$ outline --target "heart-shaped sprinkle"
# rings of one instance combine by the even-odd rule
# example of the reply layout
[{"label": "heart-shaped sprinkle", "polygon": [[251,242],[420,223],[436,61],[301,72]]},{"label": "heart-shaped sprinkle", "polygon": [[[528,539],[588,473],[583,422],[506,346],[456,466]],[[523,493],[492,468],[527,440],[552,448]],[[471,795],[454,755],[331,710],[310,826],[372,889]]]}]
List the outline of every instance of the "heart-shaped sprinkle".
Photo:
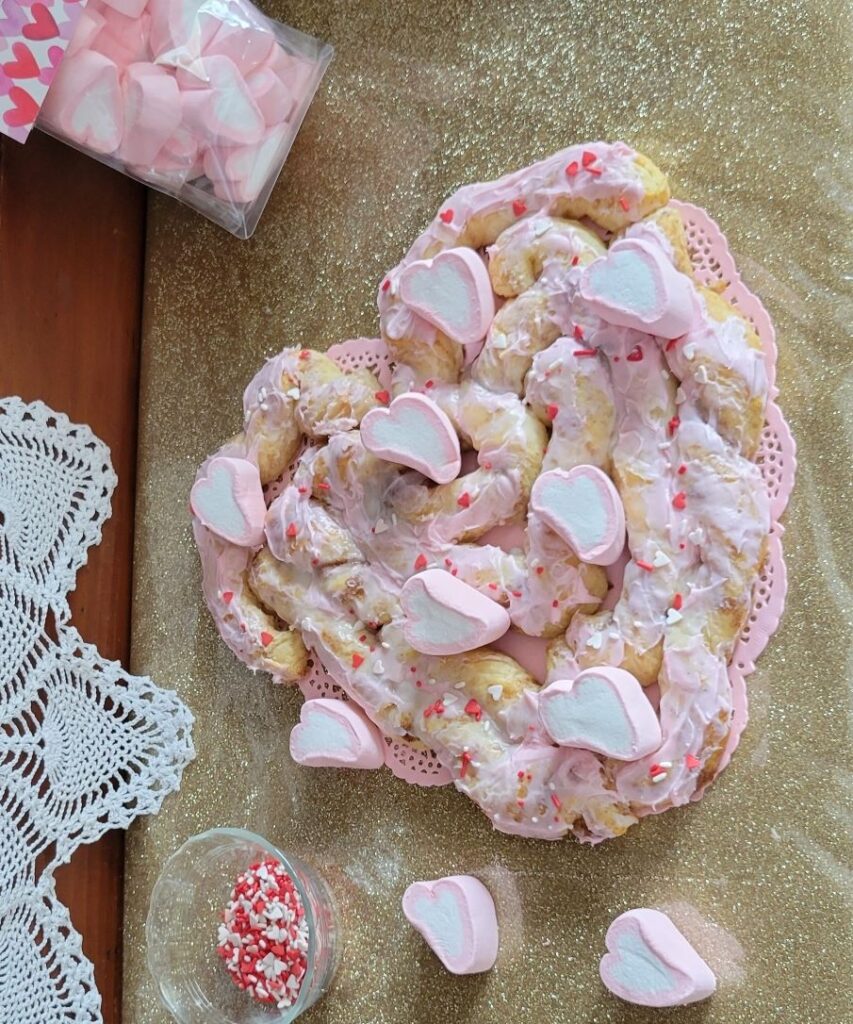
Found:
[{"label": "heart-shaped sprinkle", "polygon": [[352,667],[358,669],[364,662],[364,656],[358,653],[353,653],[351,659]]},{"label": "heart-shaped sprinkle", "polygon": [[651,909],[635,909],[622,914],[611,923],[606,935],[607,952],[600,962],[600,975],[603,983],[610,991],[622,999],[638,1005],[656,1007],[681,1006],[708,998],[716,990],[716,979],[710,968],[665,914]]},{"label": "heart-shaped sprinkle", "polygon": [[478,879],[467,875],[456,875],[432,881],[415,882],[406,889],[402,903],[405,916],[420,933],[448,971],[457,974],[472,974],[488,970],[495,964],[498,948],[498,927],[494,903],[488,890]]},{"label": "heart-shaped sprinkle", "polygon": [[513,213],[518,217],[522,216],[526,212],[527,208],[525,201],[521,199],[514,200],[512,205]]},{"label": "heart-shaped sprinkle", "polygon": [[464,582],[441,569],[429,569],[409,578],[403,586],[400,599],[405,616],[403,633],[410,646],[421,653],[435,655],[447,655],[461,653],[489,644],[505,633],[510,625],[510,616],[504,608]]},{"label": "heart-shaped sprinkle", "polygon": [[625,538],[625,523],[624,510],[618,493],[609,478],[600,470],[592,466],[578,466],[569,471],[552,470],[542,474],[535,483],[531,495],[530,508],[571,547],[582,560],[600,565],[609,565],[616,561],[624,548]]},{"label": "heart-shaped sprinkle", "polygon": [[386,405],[390,403],[390,395],[389,391],[383,389],[374,393],[374,397],[380,402]]},{"label": "heart-shaped sprinkle", "polygon": [[573,177],[578,174],[579,168],[579,163],[576,161],[572,161],[567,165],[565,173],[569,177]]},{"label": "heart-shaped sprinkle", "polygon": [[272,643],[274,638],[272,634],[267,631],[262,631],[259,638],[262,646],[267,647]]},{"label": "heart-shaped sprinkle", "polygon": [[626,670],[610,667],[597,667],[583,671],[572,681],[556,681],[541,691],[539,699],[539,716],[544,729],[554,742],[561,746],[581,748],[625,761],[633,761],[656,750],[661,745],[661,729],[657,715],[636,678]]},{"label": "heart-shaped sprinkle", "polygon": [[676,510],[683,510],[686,508],[687,500],[686,492],[680,491],[673,497],[672,504]]},{"label": "heart-shaped sprinkle", "polygon": [[462,508],[466,508],[470,507],[471,500],[470,495],[467,491],[461,494],[457,499],[457,505]]},{"label": "heart-shaped sprinkle", "polygon": [[446,209],[439,214],[440,219],[443,223],[448,224],[452,222],[454,214],[452,209]]},{"label": "heart-shaped sprinkle", "polygon": [[597,158],[596,154],[590,151],[584,151],[582,154],[582,164],[584,168],[588,168],[594,163],[596,162]]},{"label": "heart-shaped sprinkle", "polygon": [[401,299],[411,311],[426,320],[446,335],[460,344],[473,344],[484,338],[495,313],[494,300],[488,271],[483,261],[474,250],[462,247],[443,251],[430,260],[420,260],[409,264],[399,277]]},{"label": "heart-shaped sprinkle", "polygon": [[643,360],[644,356],[643,350],[641,345],[637,343],[627,355],[626,358],[628,362],[640,362]]},{"label": "heart-shaped sprinkle", "polygon": [[301,707],[300,722],[291,732],[289,742],[291,757],[299,764],[314,767],[338,767],[372,769],[381,767],[385,760],[386,746],[379,731],[354,702],[323,698],[306,700]]},{"label": "heart-shaped sprinkle", "polygon": [[361,438],[365,448],[379,458],[414,469],[438,483],[448,483],[458,475],[461,467],[461,455],[458,436],[449,419],[436,403],[426,396],[415,393],[406,393],[395,398],[387,409],[373,409],[363,417],[360,428]]},{"label": "heart-shaped sprinkle", "polygon": [[690,280],[676,269],[658,246],[639,239],[623,239],[612,244],[605,255],[587,265],[581,277],[579,293],[590,309],[609,323],[670,339],[683,335],[693,323],[695,306],[695,292]]},{"label": "heart-shaped sprinkle", "polygon": [[243,547],[255,547],[263,543],[266,508],[259,473],[256,466],[244,459],[216,457],[207,464],[193,486],[190,497],[191,510],[201,523],[222,539]]}]

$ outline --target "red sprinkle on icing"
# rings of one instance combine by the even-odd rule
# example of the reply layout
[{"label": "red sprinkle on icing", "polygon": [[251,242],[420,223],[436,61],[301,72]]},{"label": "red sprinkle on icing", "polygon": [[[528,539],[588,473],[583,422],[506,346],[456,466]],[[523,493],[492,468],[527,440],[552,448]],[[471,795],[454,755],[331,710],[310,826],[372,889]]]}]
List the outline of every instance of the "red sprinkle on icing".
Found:
[{"label": "red sprinkle on icing", "polygon": [[308,488],[304,486],[299,486],[297,489],[299,494],[305,494],[308,492]]},{"label": "red sprinkle on icing", "polygon": [[315,557],[311,559],[311,564],[316,567],[319,563],[319,559]]},{"label": "red sprinkle on icing", "polygon": [[680,425],[681,422],[679,417],[675,414],[668,422],[667,426],[668,426],[669,435],[673,436]]},{"label": "red sprinkle on icing", "polygon": [[645,571],[650,572],[654,572],[654,566],[650,563],[643,560],[638,559],[634,561],[637,566]]},{"label": "red sprinkle on icing", "polygon": [[496,590],[498,589],[498,584],[495,582],[490,582],[488,585],[489,589]]},{"label": "red sprinkle on icing", "polygon": [[426,708],[423,713],[425,718],[431,717],[432,714],[441,715],[444,713],[445,709],[442,699],[438,699],[431,705]]},{"label": "red sprinkle on icing", "polygon": [[686,335],[679,338],[670,339],[667,343],[665,347],[665,351],[668,352],[674,348],[678,342],[682,340]]},{"label": "red sprinkle on icing", "polygon": [[584,168],[588,168],[594,163],[596,162],[597,158],[596,154],[590,151],[584,151],[582,155],[582,164]]},{"label": "red sprinkle on icing", "polygon": [[686,767],[690,770],[694,770],[701,766],[701,760],[689,752],[685,757],[685,763]]},{"label": "red sprinkle on icing", "polygon": [[623,211],[629,211],[629,202],[625,196],[621,196],[619,199],[619,204]]},{"label": "red sprinkle on icing", "polygon": [[472,756],[469,752],[465,751],[461,754],[460,778],[464,778],[466,776],[468,768],[472,760]]},{"label": "red sprinkle on icing", "polygon": [[441,212],[439,216],[441,221],[446,224],[450,224],[453,219],[454,215],[453,209],[448,209]]},{"label": "red sprinkle on icing", "polygon": [[525,776],[525,772],[523,770],[519,770],[521,771],[518,771],[517,776],[519,780],[523,780]]},{"label": "red sprinkle on icing", "polygon": [[299,352],[299,358],[303,360],[307,360],[311,356],[310,350],[304,349]]},{"label": "red sprinkle on icing", "polygon": [[331,485],[325,481],[319,481],[316,485],[319,490],[327,491],[331,489]]},{"label": "red sprinkle on icing", "polygon": [[482,464],[484,469],[489,470],[493,469],[492,468],[492,464],[490,461],[486,461]]},{"label": "red sprinkle on icing", "polygon": [[417,557],[414,563],[414,567],[417,572],[423,569],[427,566],[427,560],[426,556],[421,552]]},{"label": "red sprinkle on icing", "polygon": [[273,639],[273,635],[267,631],[263,631],[260,635],[261,644],[265,647],[272,643]]},{"label": "red sprinkle on icing", "polygon": [[517,590],[512,590],[511,593],[513,597],[520,598],[522,597],[522,592]]},{"label": "red sprinkle on icing", "polygon": [[230,604],[234,597],[233,591],[224,591],[222,594],[222,599],[225,604]]},{"label": "red sprinkle on icing", "polygon": [[548,418],[553,421],[556,417],[559,411],[559,407],[555,404],[549,404],[546,410]]},{"label": "red sprinkle on icing", "polygon": [[557,608],[559,607],[559,601],[555,598],[552,602],[552,608],[556,609]]},{"label": "red sprinkle on icing", "polygon": [[357,653],[353,653],[352,658],[352,667],[357,669],[363,664],[364,658],[361,654]]},{"label": "red sprinkle on icing", "polygon": [[575,254],[572,258],[571,262],[571,266],[577,266],[579,261],[579,256]]},{"label": "red sprinkle on icing", "polygon": [[593,348],[589,348],[585,349],[577,349],[572,353],[576,357],[592,357],[597,354],[597,350]]},{"label": "red sprinkle on icing", "polygon": [[684,550],[686,549],[686,543],[684,542],[680,542],[679,545],[679,549],[683,551]]},{"label": "red sprinkle on icing", "polygon": [[387,405],[390,401],[390,395],[388,391],[383,389],[375,392],[374,397],[380,402]]},{"label": "red sprinkle on icing", "polygon": [[469,700],[464,709],[466,714],[474,718],[479,722],[482,717],[482,708],[476,699],[473,698]]},{"label": "red sprinkle on icing", "polygon": [[383,292],[387,292],[391,285],[390,279],[385,279],[382,283],[381,288]]},{"label": "red sprinkle on icing", "polygon": [[683,597],[681,593],[676,593],[673,598],[672,607],[677,611],[681,609],[683,605]]},{"label": "red sprinkle on icing", "polygon": [[466,491],[459,496],[457,500],[457,505],[463,508],[469,508],[471,500],[469,493]]},{"label": "red sprinkle on icing", "polygon": [[578,324],[573,324],[573,337],[578,340],[582,340],[584,337],[584,329],[582,325]]},{"label": "red sprinkle on icing", "polygon": [[363,643],[367,640],[366,634],[363,634],[359,636],[359,642]]},{"label": "red sprinkle on icing", "polygon": [[518,217],[522,216],[527,210],[526,202],[522,199],[515,199],[512,205],[513,213]]},{"label": "red sprinkle on icing", "polygon": [[566,166],[565,172],[568,177],[573,177],[578,173],[579,169],[579,163],[576,161],[572,161]]},{"label": "red sprinkle on icing", "polygon": [[287,527],[286,532],[287,538],[295,538],[297,534],[297,528],[295,523],[291,523]]},{"label": "red sprinkle on icing", "polygon": [[445,558],[444,561],[445,566],[449,568],[452,567],[452,560],[449,558]]},{"label": "red sprinkle on icing", "polygon": [[599,177],[603,172],[600,167],[591,166],[586,168],[589,173]]},{"label": "red sprinkle on icing", "polygon": [[552,793],[550,798],[553,805],[558,811],[561,809],[562,805],[560,798],[558,797],[556,793]]},{"label": "red sprinkle on icing", "polygon": [[424,384],[425,388],[430,389],[434,387],[434,381],[431,379],[427,379]]},{"label": "red sprinkle on icing", "polygon": [[666,769],[659,764],[653,763],[649,769],[649,773],[652,777],[666,773]]},{"label": "red sprinkle on icing", "polygon": [[683,475],[687,472],[687,468],[686,464],[682,464],[678,466],[677,472],[679,475]]},{"label": "red sprinkle on icing", "polygon": [[543,574],[545,570],[544,566],[538,566],[535,571],[537,575],[541,575]]},{"label": "red sprinkle on icing", "polygon": [[637,344],[626,357],[627,361],[634,362],[642,361],[644,357],[641,345]]},{"label": "red sprinkle on icing", "polygon": [[455,577],[457,575],[458,571],[458,569],[457,568],[453,568],[451,571],[451,575]]},{"label": "red sprinkle on icing", "polygon": [[682,510],[686,507],[687,499],[686,492],[680,491],[673,497],[672,504],[675,509]]}]

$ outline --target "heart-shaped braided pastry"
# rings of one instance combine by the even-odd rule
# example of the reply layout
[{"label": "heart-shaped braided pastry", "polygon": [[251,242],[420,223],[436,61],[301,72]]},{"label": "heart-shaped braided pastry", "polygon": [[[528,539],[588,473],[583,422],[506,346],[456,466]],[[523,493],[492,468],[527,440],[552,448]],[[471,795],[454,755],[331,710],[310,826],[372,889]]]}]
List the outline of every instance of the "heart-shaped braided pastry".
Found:
[{"label": "heart-shaped braided pastry", "polygon": [[[249,665],[291,682],[304,673],[309,653],[387,737],[423,743],[500,831],[552,840],[570,833],[588,843],[620,835],[641,817],[695,800],[729,757],[733,704],[727,664],[752,606],[752,591],[766,554],[770,521],[768,497],[755,458],[768,390],[763,349],[751,325],[728,301],[693,278],[683,225],[662,172],[624,143],[573,146],[496,182],[466,186],[450,197],[401,261],[378,284],[379,327],[393,370],[380,380],[364,369],[346,373],[319,351],[287,349],[269,361],[244,392],[244,429],[217,456],[256,464],[267,504],[262,537],[227,535],[217,517],[195,516],[206,598],[225,642]],[[539,667],[535,678],[508,651]]]}]

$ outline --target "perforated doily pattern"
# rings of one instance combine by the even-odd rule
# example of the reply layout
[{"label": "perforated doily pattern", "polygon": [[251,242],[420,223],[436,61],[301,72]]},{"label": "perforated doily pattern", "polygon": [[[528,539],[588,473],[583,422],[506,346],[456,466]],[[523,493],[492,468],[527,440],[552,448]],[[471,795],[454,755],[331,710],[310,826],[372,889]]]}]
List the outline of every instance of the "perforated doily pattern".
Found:
[{"label": "perforated doily pattern", "polygon": [[[149,678],[128,675],[119,664],[105,660],[71,627],[67,596],[91,546],[99,542],[116,482],[107,447],[86,428],[42,405],[10,398],[0,400],[0,765],[0,1021],[31,1024],[101,1022],[100,1000],[90,962],[83,956],[81,941],[55,891],[53,873],[81,844],[96,840],[108,829],[128,826],[138,815],[155,813],[168,793],[178,789],[183,768],[195,756],[191,739],[192,715],[172,692],[158,689]],[[46,860],[38,871],[35,860],[43,855]]]},{"label": "perforated doily pattern", "polygon": [[[764,569],[753,591],[752,609],[728,669],[734,692],[733,723],[721,768],[726,766],[747,722],[746,677],[754,670],[756,661],[777,628],[784,606],[787,583],[781,540],[784,529],[778,521],[787,504],[794,482],[796,468],[795,443],[775,398],[778,393],[774,383],[777,352],[773,325],[761,302],[743,285],[723,233],[705,211],[688,203],[672,202],[683,218],[695,274],[702,283],[719,291],[751,321],[763,345],[770,386],[770,396],[757,461],[770,497],[773,522]],[[396,776],[422,786],[442,785],[451,781],[451,774],[439,763],[435,753],[414,740],[388,739],[387,765]],[[333,346],[328,353],[347,371],[366,366],[386,387],[390,379],[389,357],[381,340],[359,340]],[[342,690],[333,682],[317,659],[312,659],[312,668],[299,684],[305,698],[325,696],[347,699]]]}]

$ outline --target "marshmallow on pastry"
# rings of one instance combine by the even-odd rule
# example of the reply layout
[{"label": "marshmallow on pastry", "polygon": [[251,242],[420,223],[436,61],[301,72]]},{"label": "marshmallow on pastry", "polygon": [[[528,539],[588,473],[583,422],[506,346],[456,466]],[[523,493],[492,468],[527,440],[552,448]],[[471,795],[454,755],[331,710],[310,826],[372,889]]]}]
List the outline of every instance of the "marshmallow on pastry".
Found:
[{"label": "marshmallow on pastry", "polygon": [[542,690],[539,697],[539,717],[545,732],[560,746],[581,748],[624,761],[636,760],[658,749],[662,741],[661,727],[657,715],[636,678],[624,669],[603,666],[584,670],[572,681],[556,681]]},{"label": "marshmallow on pastry", "polygon": [[360,769],[377,769],[385,763],[386,747],[379,731],[352,702],[323,698],[304,701],[301,708],[300,721],[291,731],[289,745],[291,756],[298,764],[313,767],[338,767]]},{"label": "marshmallow on pastry", "polygon": [[498,924],[493,900],[487,888],[476,878],[466,875],[456,875],[433,881],[415,882],[406,889],[402,903],[405,916],[421,934],[449,972],[456,974],[472,974],[489,970],[495,964],[498,948]]},{"label": "marshmallow on pastry", "polygon": [[387,409],[372,409],[361,421],[361,438],[365,448],[379,458],[414,469],[440,484],[448,483],[457,477],[461,467],[461,456],[458,436],[450,420],[437,404],[427,397],[416,393],[406,393],[395,398]]},{"label": "marshmallow on pastry", "polygon": [[409,578],[402,588],[400,599],[406,618],[403,633],[407,641],[417,652],[434,655],[446,655],[463,653],[491,643],[506,632],[510,625],[510,616],[504,608],[461,580],[440,569],[428,569]]},{"label": "marshmallow on pastry", "polygon": [[533,486],[530,505],[534,512],[569,545],[582,560],[597,565],[610,565],[618,559],[623,550],[625,542],[625,516],[621,498],[609,477],[596,467],[584,464],[567,471],[556,469],[543,473]]},{"label": "marshmallow on pastry", "polygon": [[266,508],[258,469],[254,464],[244,459],[225,457],[215,457],[209,462],[203,475],[198,478],[192,488],[190,499],[191,509],[200,522],[219,537],[243,547],[255,547],[263,543]]},{"label": "marshmallow on pastry", "polygon": [[702,1000],[712,995],[716,988],[716,978],[709,967],[667,916],[659,911],[650,909],[634,909],[622,914],[613,921],[606,934],[607,953],[600,962],[600,975],[603,983],[610,991],[625,1001],[644,1006],[657,1007],[681,1006]]},{"label": "marshmallow on pastry", "polygon": [[430,323],[459,344],[472,344],[481,340],[485,336],[495,312],[494,299],[488,270],[479,255],[471,248],[453,248],[440,253],[432,259],[414,261],[405,268],[399,278],[400,297],[410,310]]},{"label": "marshmallow on pastry", "polygon": [[691,327],[695,313],[694,289],[689,279],[675,268],[660,247],[635,238],[626,238],[612,244],[606,255],[588,265],[582,274],[579,294],[589,308],[608,323],[637,330],[668,339],[680,337]]}]

